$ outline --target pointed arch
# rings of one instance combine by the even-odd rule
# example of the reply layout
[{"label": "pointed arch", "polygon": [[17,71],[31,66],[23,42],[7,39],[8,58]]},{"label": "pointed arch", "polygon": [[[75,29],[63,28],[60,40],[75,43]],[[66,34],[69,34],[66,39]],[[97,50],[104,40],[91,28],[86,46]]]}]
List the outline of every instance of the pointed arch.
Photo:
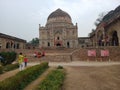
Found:
[{"label": "pointed arch", "polygon": [[8,42],[7,41],[6,46],[7,49],[10,48],[10,42]]},{"label": "pointed arch", "polygon": [[112,33],[112,46],[119,46],[119,44],[118,35],[116,30],[115,29]]},{"label": "pointed arch", "polygon": [[67,43],[67,47],[69,48],[70,47],[70,43],[68,41]]}]

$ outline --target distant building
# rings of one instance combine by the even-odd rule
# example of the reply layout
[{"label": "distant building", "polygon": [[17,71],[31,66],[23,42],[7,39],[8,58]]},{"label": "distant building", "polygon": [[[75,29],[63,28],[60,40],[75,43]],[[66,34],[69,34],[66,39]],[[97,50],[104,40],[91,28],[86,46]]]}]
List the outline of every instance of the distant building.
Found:
[{"label": "distant building", "polygon": [[38,49],[40,47],[38,45],[34,45],[30,43],[27,43],[26,45],[26,49]]},{"label": "distant building", "polygon": [[27,41],[16,37],[15,37],[1,33],[0,34],[0,49],[25,49],[26,42]]},{"label": "distant building", "polygon": [[39,27],[39,33],[40,43],[40,47],[61,47],[70,48],[74,48],[78,47],[78,31],[77,24],[75,25],[73,25],[72,20],[69,14],[64,11],[60,10],[62,9],[57,9],[57,10],[53,12],[48,16],[46,25],[44,26],[46,27],[40,26]]},{"label": "distant building", "polygon": [[79,47],[87,47],[92,46],[92,44],[90,38],[91,37],[79,37],[78,40]]}]

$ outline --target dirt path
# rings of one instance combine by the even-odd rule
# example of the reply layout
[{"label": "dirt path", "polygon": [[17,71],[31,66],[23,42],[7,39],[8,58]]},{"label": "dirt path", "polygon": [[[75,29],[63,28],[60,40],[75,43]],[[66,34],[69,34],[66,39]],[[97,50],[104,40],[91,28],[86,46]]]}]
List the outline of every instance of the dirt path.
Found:
[{"label": "dirt path", "polygon": [[45,79],[45,78],[48,74],[48,73],[55,68],[52,67],[48,67],[50,68],[41,75],[34,81],[29,84],[24,90],[34,90],[43,79]]},{"label": "dirt path", "polygon": [[15,69],[17,70],[13,70],[0,75],[0,81],[1,81],[14,75],[19,72],[19,69]]},{"label": "dirt path", "polygon": [[119,86],[120,82],[120,65],[115,65],[117,66],[102,66],[98,67],[86,66],[73,66],[65,67],[67,75],[66,76],[66,80],[65,78],[63,89],[61,90],[120,90],[120,84]]}]

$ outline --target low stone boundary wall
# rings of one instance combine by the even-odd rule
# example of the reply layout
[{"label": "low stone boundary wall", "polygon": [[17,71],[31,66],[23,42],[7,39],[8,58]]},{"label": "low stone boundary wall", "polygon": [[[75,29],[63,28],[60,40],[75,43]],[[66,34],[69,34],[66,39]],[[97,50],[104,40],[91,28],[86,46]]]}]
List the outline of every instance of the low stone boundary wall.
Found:
[{"label": "low stone boundary wall", "polygon": [[33,57],[29,57],[28,60],[30,62],[38,62],[36,61],[40,62],[44,61],[53,62],[70,62],[71,60],[72,59],[70,54],[65,54],[67,55],[63,54],[65,55],[61,54],[58,54],[54,55],[56,54],[50,55],[51,54],[47,55],[46,55],[42,57],[39,58],[35,57],[37,58]]},{"label": "low stone boundary wall", "polygon": [[47,55],[44,57],[40,58],[40,61],[44,61],[57,62],[70,62],[71,60],[71,56],[69,55]]},{"label": "low stone boundary wall", "polygon": [[[83,48],[76,50],[76,52],[72,53],[72,60],[75,61],[89,61],[87,60],[92,61],[120,61],[120,47],[101,47],[97,48],[85,48],[81,49]],[[101,57],[100,51],[102,50],[109,50],[109,57]],[[88,50],[96,50],[96,57],[88,57]]]},{"label": "low stone boundary wall", "polygon": [[[59,51],[58,49],[56,50],[50,50],[45,53],[46,54],[45,57],[38,58],[34,58],[33,55],[33,53],[37,50],[25,50],[27,49],[19,50],[15,50],[17,53],[22,52],[23,52],[23,54],[27,55],[28,59],[30,62],[39,61],[44,61],[59,62],[63,62],[78,61],[120,61],[120,49],[119,45],[118,47],[116,46],[112,46],[114,47],[104,47],[92,48],[94,47],[90,48],[79,48],[71,50],[72,49],[68,50],[70,49],[66,50],[66,49]],[[100,52],[102,50],[109,50],[109,55],[111,56],[107,57],[101,57]],[[96,55],[97,53],[96,57],[88,57],[88,50],[96,50]]]}]

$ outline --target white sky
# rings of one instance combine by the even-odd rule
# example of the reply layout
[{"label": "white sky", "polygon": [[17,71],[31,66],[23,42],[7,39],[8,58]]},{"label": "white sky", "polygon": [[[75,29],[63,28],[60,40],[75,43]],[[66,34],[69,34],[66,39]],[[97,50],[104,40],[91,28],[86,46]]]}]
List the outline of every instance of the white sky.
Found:
[{"label": "white sky", "polygon": [[88,36],[88,32],[89,34],[94,27],[95,29],[95,27],[94,23],[99,16],[99,14],[103,12],[107,12],[111,10],[113,10],[118,6],[120,5],[120,0],[0,0],[0,32],[6,34],[20,38],[24,39],[28,41],[32,40],[32,38],[39,37],[39,32],[38,28],[40,23],[42,26],[45,26],[47,19],[48,16],[54,11],[59,8],[66,12],[71,16],[73,24],[79,23],[78,24],[78,36],[80,37],[84,37]]}]

